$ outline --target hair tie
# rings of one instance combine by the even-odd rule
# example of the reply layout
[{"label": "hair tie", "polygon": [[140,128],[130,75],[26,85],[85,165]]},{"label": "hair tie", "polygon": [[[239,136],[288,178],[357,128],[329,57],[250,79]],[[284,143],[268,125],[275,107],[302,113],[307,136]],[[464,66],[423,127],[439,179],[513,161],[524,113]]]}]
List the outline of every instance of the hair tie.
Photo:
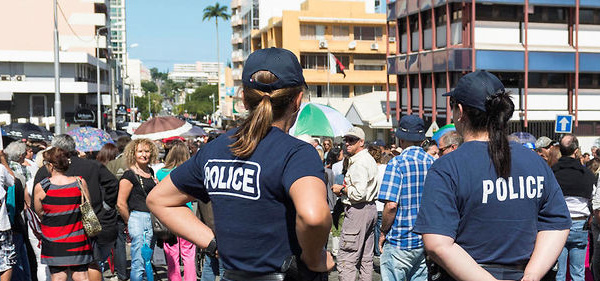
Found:
[{"label": "hair tie", "polygon": [[262,96],[262,100],[268,99],[270,102],[270,97],[271,99],[270,95],[266,94],[263,94]]}]

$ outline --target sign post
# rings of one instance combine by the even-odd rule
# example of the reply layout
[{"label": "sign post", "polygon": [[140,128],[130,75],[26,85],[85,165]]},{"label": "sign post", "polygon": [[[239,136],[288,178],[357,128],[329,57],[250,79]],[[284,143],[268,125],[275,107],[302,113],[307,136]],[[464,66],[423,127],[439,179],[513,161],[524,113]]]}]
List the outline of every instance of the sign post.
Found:
[{"label": "sign post", "polygon": [[571,115],[557,115],[555,122],[555,133],[572,133],[573,116]]}]

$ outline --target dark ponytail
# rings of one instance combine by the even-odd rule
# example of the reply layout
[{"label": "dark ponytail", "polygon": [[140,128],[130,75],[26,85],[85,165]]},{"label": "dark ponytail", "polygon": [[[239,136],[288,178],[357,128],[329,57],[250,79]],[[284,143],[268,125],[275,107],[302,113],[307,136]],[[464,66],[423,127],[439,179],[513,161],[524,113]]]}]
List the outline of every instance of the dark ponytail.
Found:
[{"label": "dark ponytail", "polygon": [[[486,112],[480,110],[463,104],[463,112],[468,118],[467,130],[474,132],[487,132],[489,137],[488,152],[495,170],[499,177],[508,178],[511,170],[511,161],[510,146],[508,140],[508,129],[507,124],[513,114],[514,109],[514,105],[509,94],[503,90],[487,98],[485,104]],[[456,104],[455,100],[451,97],[451,103]]]},{"label": "dark ponytail", "polygon": [[508,140],[508,135],[507,124],[513,114],[514,109],[514,105],[510,97],[506,92],[503,91],[495,95],[488,97],[485,104],[486,108],[487,122],[486,126],[489,137],[488,151],[494,165],[497,175],[504,178],[508,178],[511,170],[511,157],[510,148]]}]

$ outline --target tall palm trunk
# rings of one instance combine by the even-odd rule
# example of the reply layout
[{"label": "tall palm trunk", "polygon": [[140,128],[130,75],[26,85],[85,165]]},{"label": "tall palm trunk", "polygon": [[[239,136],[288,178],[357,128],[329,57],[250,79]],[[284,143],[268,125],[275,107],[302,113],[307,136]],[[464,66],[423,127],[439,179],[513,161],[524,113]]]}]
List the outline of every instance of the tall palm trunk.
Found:
[{"label": "tall palm trunk", "polygon": [[[220,70],[220,58],[219,41],[218,22],[218,17],[215,17],[216,30],[216,34],[217,56],[218,79],[217,86],[217,97],[215,98],[219,99],[220,97],[219,92],[220,94],[220,79],[221,75]],[[213,101],[215,99],[214,95],[213,97]],[[213,118],[214,116],[214,110],[213,112]]]}]

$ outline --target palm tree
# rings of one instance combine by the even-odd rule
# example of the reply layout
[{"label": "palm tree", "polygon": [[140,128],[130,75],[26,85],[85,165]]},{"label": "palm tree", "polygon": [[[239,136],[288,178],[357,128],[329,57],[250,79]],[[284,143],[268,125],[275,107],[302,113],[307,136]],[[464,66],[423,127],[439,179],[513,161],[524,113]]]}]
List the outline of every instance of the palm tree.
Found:
[{"label": "palm tree", "polygon": [[213,18],[215,19],[216,29],[216,35],[217,55],[218,79],[217,88],[217,92],[220,88],[220,57],[219,52],[218,19],[220,18],[226,21],[230,19],[230,15],[227,12],[228,6],[221,6],[218,2],[213,6],[208,6],[204,9],[203,20],[209,20]]}]

